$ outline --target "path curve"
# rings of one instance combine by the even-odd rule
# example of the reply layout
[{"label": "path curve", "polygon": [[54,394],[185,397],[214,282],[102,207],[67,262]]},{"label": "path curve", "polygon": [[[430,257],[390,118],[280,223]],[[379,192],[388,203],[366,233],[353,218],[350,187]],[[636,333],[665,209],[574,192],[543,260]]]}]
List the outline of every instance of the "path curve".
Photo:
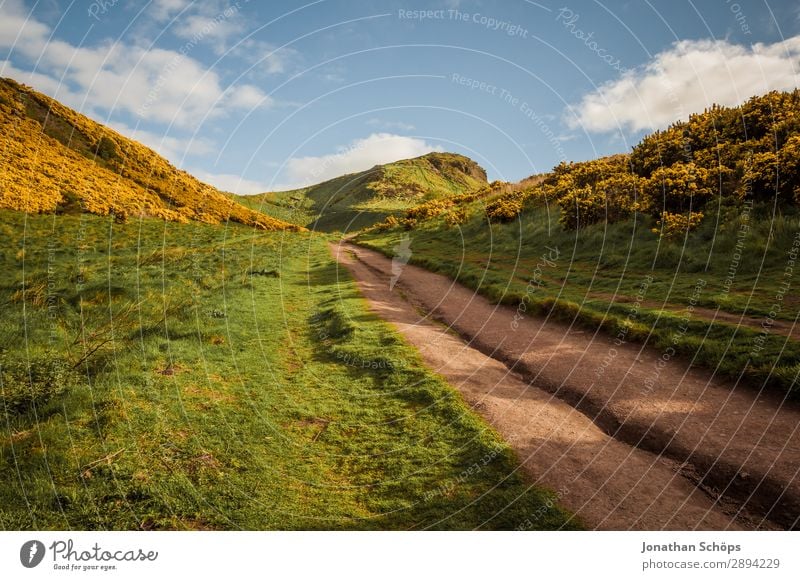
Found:
[{"label": "path curve", "polygon": [[[744,388],[736,389],[674,358],[656,371],[661,352],[633,344],[614,345],[611,338],[540,318],[527,317],[512,326],[517,309],[496,305],[446,277],[406,264],[391,291],[392,261],[375,251],[344,242],[330,246],[336,257],[353,275],[372,308],[401,331],[421,352],[427,363],[459,389],[470,404],[493,424],[517,452],[533,480],[559,491],[561,502],[593,527],[608,529],[717,529],[797,527],[800,510],[800,409],[769,395],[759,396]],[[612,364],[607,363],[610,349],[615,349]]]}]

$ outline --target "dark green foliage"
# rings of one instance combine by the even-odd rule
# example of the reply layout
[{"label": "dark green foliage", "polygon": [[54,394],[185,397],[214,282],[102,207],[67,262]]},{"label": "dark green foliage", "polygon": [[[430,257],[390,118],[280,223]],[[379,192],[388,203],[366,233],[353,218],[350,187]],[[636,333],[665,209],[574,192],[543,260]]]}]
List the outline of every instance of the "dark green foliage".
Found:
[{"label": "dark green foliage", "polygon": [[280,277],[280,273],[274,269],[248,269],[248,275],[251,276],[265,277],[276,278]]},{"label": "dark green foliage", "polygon": [[62,200],[58,205],[56,209],[56,214],[79,214],[84,212],[81,197],[71,190],[62,191]]},{"label": "dark green foliage", "polygon": [[33,356],[29,359],[18,358],[3,352],[0,356],[0,399],[5,410],[14,413],[24,413],[36,407],[41,407],[52,399],[69,391],[77,382],[77,375],[70,364],[56,353],[50,353]]},{"label": "dark green foliage", "polygon": [[99,139],[96,148],[96,155],[105,161],[109,161],[117,159],[119,156],[116,142],[108,136],[104,136]]}]

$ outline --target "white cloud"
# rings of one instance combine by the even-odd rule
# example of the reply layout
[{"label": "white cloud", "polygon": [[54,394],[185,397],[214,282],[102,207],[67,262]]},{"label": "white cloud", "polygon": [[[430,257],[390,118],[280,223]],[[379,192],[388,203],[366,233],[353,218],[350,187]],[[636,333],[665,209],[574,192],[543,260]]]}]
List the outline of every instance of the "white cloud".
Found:
[{"label": "white cloud", "polygon": [[567,111],[566,121],[573,128],[581,127],[589,131],[600,132],[622,129],[637,131],[662,128],[677,120],[687,118],[690,113],[699,112],[715,103],[728,106],[738,105],[750,97],[774,90],[791,90],[798,86],[800,70],[800,35],[772,44],[759,43],[749,47],[732,44],[724,40],[681,41],[674,44],[670,49],[658,54],[645,66],[625,74],[617,80],[604,84],[596,91],[587,95]]},{"label": "white cloud", "polygon": [[242,195],[248,195],[272,191],[268,183],[243,178],[239,175],[231,174],[216,174],[197,169],[189,171],[196,177],[202,181],[211,185],[221,190]]},{"label": "white cloud", "polygon": [[216,150],[213,142],[204,138],[182,138],[150,131],[139,128],[132,128],[123,123],[115,122],[109,122],[108,126],[114,129],[124,136],[139,142],[176,164],[180,165],[180,161],[187,156],[198,156],[207,154]]},{"label": "white cloud", "polygon": [[377,165],[420,156],[433,151],[441,151],[442,147],[432,145],[421,139],[387,133],[374,133],[365,138],[356,140],[336,153],[320,156],[292,158],[286,163],[286,173],[292,187],[301,187],[313,184],[346,174],[365,170]]},{"label": "white cloud", "polygon": [[187,41],[188,46],[207,42],[219,57],[225,55],[256,66],[254,72],[261,72],[267,74],[279,74],[285,72],[299,57],[299,52],[290,47],[279,48],[272,44],[264,41],[246,37],[246,33],[253,26],[241,12],[240,2],[230,3],[218,0],[195,0],[187,8],[179,20],[175,21],[170,30],[175,36]]},{"label": "white cloud", "polygon": [[267,74],[280,74],[285,72],[300,60],[300,52],[290,47],[279,48],[268,42],[247,38],[240,42],[228,52],[229,56],[241,59],[250,64],[255,65],[255,72],[261,72]]},{"label": "white cloud", "polygon": [[182,18],[173,25],[172,32],[178,37],[196,43],[210,40],[217,54],[223,54],[227,49],[229,39],[243,34],[246,27],[240,19],[235,17],[235,13],[226,18],[224,11],[216,15],[198,14],[191,14]]},{"label": "white cloud", "polygon": [[367,120],[366,124],[370,126],[377,127],[388,130],[395,130],[410,131],[417,128],[413,125],[399,121],[388,121],[377,118],[371,118]]},{"label": "white cloud", "polygon": [[68,88],[61,84],[55,79],[49,76],[43,74],[30,71],[25,71],[16,67],[6,59],[0,62],[0,76],[11,78],[19,82],[27,85],[36,87],[41,91],[45,92],[65,103],[72,102],[72,100],[78,97],[69,92]]},{"label": "white cloud", "polygon": [[[66,42],[49,38],[51,33],[48,26],[27,17],[24,7],[16,0],[0,4],[0,49],[11,49],[13,56],[37,63],[37,74],[29,77],[32,85],[76,107],[109,111],[122,110],[150,121],[174,123],[179,126],[192,127],[207,117],[220,116],[233,109],[248,109],[260,105],[268,106],[273,103],[256,85],[244,84],[224,88],[217,72],[209,70],[200,62],[177,51],[108,43],[92,47],[76,47]],[[54,85],[61,85],[52,79],[63,77],[66,84],[75,88],[73,93],[61,86],[59,96],[51,92]]]},{"label": "white cloud", "polygon": [[189,0],[152,0],[148,8],[148,16],[159,22],[161,22],[172,19],[175,15],[185,9],[189,3]]},{"label": "white cloud", "polygon": [[256,87],[251,85],[242,85],[234,88],[228,97],[227,101],[230,106],[245,109],[253,109],[262,106],[273,105],[273,100]]}]

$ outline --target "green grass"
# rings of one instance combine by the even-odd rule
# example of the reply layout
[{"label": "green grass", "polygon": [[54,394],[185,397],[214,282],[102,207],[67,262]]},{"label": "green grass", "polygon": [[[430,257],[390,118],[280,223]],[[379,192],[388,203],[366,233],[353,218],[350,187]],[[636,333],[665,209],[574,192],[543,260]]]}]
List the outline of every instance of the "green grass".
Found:
[{"label": "green grass", "polygon": [[[699,229],[680,242],[663,242],[649,230],[655,225],[646,217],[610,225],[598,224],[577,232],[560,229],[558,207],[530,207],[516,220],[507,224],[488,224],[479,202],[470,207],[469,219],[459,227],[447,226],[441,218],[424,222],[410,233],[398,229],[381,232],[369,231],[359,235],[357,242],[391,255],[402,234],[411,234],[411,262],[452,277],[498,303],[518,306],[525,301],[528,313],[538,313],[591,328],[600,328],[627,341],[647,342],[662,350],[672,346],[695,363],[733,379],[741,377],[750,385],[800,395],[797,376],[800,366],[800,343],[776,332],[726,323],[711,323],[690,308],[702,307],[755,317],[759,321],[768,321],[777,301],[781,304],[775,320],[793,323],[800,311],[797,275],[783,276],[790,259],[790,251],[800,227],[800,215],[771,215],[769,207],[754,208],[749,219],[734,208],[721,208],[719,225],[715,216],[709,214]],[[793,285],[777,300],[786,279]]]},{"label": "green grass", "polygon": [[96,216],[34,216],[0,211],[3,277],[0,288],[0,365],[0,529],[512,529],[532,518],[534,530],[578,526],[556,507],[552,493],[529,486],[518,473],[518,461],[496,433],[466,407],[455,391],[426,369],[416,353],[392,329],[369,312],[354,283],[337,268],[321,235],[255,232],[242,226],[175,225],[152,221],[120,225]]},{"label": "green grass", "polygon": [[419,157],[378,166],[362,172],[341,176],[312,186],[290,191],[264,193],[253,196],[234,196],[235,200],[249,208],[266,214],[319,232],[356,231],[380,222],[390,215],[396,215],[426,200],[462,194],[486,185],[485,171],[467,157],[448,153],[433,153]]}]

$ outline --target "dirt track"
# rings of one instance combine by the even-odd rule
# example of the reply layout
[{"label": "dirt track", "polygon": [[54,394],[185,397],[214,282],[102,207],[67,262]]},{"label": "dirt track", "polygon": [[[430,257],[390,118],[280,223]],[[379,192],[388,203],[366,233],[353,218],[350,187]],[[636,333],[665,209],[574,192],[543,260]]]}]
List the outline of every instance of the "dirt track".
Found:
[{"label": "dirt track", "polygon": [[420,351],[428,364],[458,389],[473,407],[493,424],[517,452],[532,480],[559,491],[561,503],[579,515],[588,526],[603,529],[718,529],[796,527],[800,513],[800,411],[796,406],[718,381],[705,372],[687,368],[686,362],[671,358],[659,369],[658,362],[664,353],[632,344],[614,345],[611,338],[528,316],[512,327],[516,309],[495,305],[443,276],[407,264],[393,290],[389,289],[392,261],[377,253],[351,244],[331,247],[338,260],[352,273],[375,311],[394,324]]}]

